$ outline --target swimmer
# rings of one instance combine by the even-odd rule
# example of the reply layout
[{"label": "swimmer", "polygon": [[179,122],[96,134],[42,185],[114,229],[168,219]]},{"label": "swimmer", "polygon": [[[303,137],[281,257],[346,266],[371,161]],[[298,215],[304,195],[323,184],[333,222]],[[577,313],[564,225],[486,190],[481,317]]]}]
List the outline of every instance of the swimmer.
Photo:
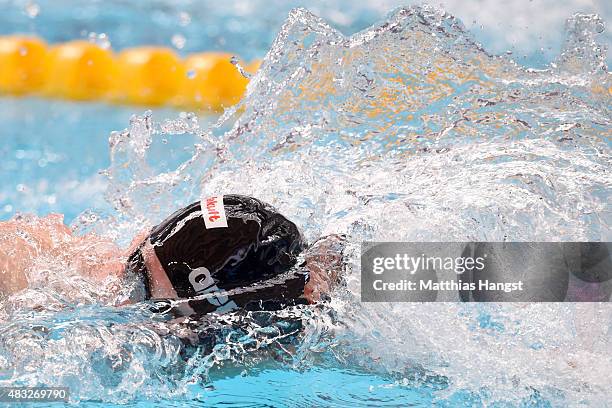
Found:
[{"label": "swimmer", "polygon": [[176,212],[143,236],[137,238],[126,254],[122,254],[112,242],[103,240],[93,235],[74,237],[58,216],[32,220],[16,219],[0,224],[0,292],[9,295],[27,287],[27,268],[32,266],[32,259],[49,254],[60,254],[67,263],[93,279],[101,280],[112,274],[137,283],[130,297],[131,302],[150,300],[162,300],[157,303],[171,305],[172,313],[183,316],[196,315],[240,309],[253,310],[274,310],[290,305],[315,303],[325,297],[338,281],[343,267],[342,254],[344,238],[338,235],[326,236],[308,247],[298,227],[269,205],[251,197],[236,195],[226,195],[208,198],[190,205]]},{"label": "swimmer", "polygon": [[306,248],[305,241],[296,225],[268,205],[254,198],[237,195],[214,196],[192,204],[176,212],[152,230],[129,258],[126,267],[126,274],[142,281],[140,291],[134,294],[134,300],[153,299],[188,299],[182,302],[174,302],[180,315],[202,315],[215,311],[222,312],[237,309],[277,309],[285,306],[319,301],[323,293],[328,292],[339,275],[337,269],[341,267],[341,255],[329,257],[328,253],[333,245],[342,241],[340,236],[332,236],[317,242],[306,252],[302,264],[298,265],[299,256]]}]

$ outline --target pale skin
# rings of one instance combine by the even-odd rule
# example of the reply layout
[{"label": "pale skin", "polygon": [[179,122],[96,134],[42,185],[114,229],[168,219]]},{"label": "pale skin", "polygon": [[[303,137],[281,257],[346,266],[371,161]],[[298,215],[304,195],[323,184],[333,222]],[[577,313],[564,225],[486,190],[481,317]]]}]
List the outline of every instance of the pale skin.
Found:
[{"label": "pale skin", "polygon": [[[0,222],[0,295],[8,296],[27,288],[29,284],[29,274],[47,260],[60,263],[75,270],[80,274],[92,280],[101,282],[110,276],[123,277],[126,259],[147,237],[147,232],[140,233],[133,240],[129,248],[121,249],[111,241],[92,234],[76,235],[63,223],[63,215],[52,214],[45,217],[31,217]],[[311,277],[304,289],[304,295],[309,302],[314,303],[320,300],[322,294],[329,292],[336,281],[341,267],[341,254],[331,249],[340,240],[340,236],[332,235],[318,242],[304,255]],[[151,246],[147,241],[143,248],[143,254],[147,268],[151,274],[150,285],[152,298],[178,298]]]},{"label": "pale skin", "polygon": [[45,217],[31,217],[0,222],[0,292],[6,295],[15,293],[28,287],[28,275],[31,270],[36,267],[47,258],[79,271],[83,275],[96,281],[101,281],[111,274],[121,274],[123,267],[123,254],[114,243],[91,234],[80,236],[73,235],[71,230],[63,223],[63,216],[58,214],[52,214]]}]

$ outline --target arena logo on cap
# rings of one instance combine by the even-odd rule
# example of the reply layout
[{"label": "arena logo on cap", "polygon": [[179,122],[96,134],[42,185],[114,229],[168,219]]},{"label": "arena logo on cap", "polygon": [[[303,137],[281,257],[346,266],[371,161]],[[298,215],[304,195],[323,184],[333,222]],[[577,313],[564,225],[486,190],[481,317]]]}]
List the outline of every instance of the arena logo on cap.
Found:
[{"label": "arena logo on cap", "polygon": [[219,289],[211,275],[209,270],[205,267],[201,267],[191,271],[189,275],[189,280],[197,295],[212,294],[212,296],[207,298],[207,301],[212,305],[217,307],[217,311],[228,311],[236,309],[238,307],[234,301],[230,300],[228,296],[224,292]]},{"label": "arena logo on cap", "polygon": [[227,228],[227,219],[226,217],[223,199],[223,195],[218,196],[213,196],[206,198],[202,199],[201,203],[201,207],[206,229],[219,228]]}]

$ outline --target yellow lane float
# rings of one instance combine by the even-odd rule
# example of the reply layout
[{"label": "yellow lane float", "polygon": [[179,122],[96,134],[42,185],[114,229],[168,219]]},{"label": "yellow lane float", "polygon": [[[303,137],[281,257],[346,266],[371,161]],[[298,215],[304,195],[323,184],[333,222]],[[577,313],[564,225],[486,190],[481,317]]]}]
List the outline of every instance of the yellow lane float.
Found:
[{"label": "yellow lane float", "polygon": [[93,43],[86,41],[74,41],[58,45],[52,48],[49,54],[48,65],[48,75],[44,93],[50,96],[78,100],[89,100],[105,98],[110,95],[115,86],[116,80],[116,64],[111,51],[104,49]]},{"label": "yellow lane float", "polygon": [[248,81],[231,62],[232,55],[225,53],[206,52],[189,56],[185,61],[185,65],[187,72],[180,95],[183,99],[179,103],[189,106],[198,106],[206,109],[219,110],[237,103],[244,92]]},{"label": "yellow lane float", "polygon": [[[80,40],[52,46],[48,49],[43,40],[26,36],[0,36],[0,94],[41,94],[46,96],[77,100],[104,100],[121,103],[149,105],[173,105],[191,109],[221,110],[238,102],[244,93],[248,81],[231,62],[232,54],[225,53],[207,52],[189,55],[183,60],[170,49],[162,47],[141,47],[125,49],[116,55],[112,50],[103,48],[92,42]],[[246,71],[254,73],[262,62],[257,60],[246,65]]]},{"label": "yellow lane float", "polygon": [[0,92],[11,94],[21,94],[39,91],[45,82],[45,76],[47,72],[46,65],[47,50],[46,45],[43,41],[33,37],[21,36],[14,36],[0,37]]},{"label": "yellow lane float", "polygon": [[139,47],[125,50],[119,54],[118,63],[120,72],[117,93],[119,101],[138,104],[151,105],[160,105],[169,102],[177,93],[181,82],[186,75],[185,69],[178,56],[169,49],[158,47]]}]

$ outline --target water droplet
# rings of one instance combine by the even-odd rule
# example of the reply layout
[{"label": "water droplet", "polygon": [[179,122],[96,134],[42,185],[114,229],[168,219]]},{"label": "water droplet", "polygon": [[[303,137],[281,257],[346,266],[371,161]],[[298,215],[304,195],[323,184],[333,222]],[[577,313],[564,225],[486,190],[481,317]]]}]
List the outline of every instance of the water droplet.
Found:
[{"label": "water droplet", "polygon": [[25,12],[28,17],[33,19],[37,17],[40,11],[40,6],[37,4],[32,2],[28,2],[25,7]]},{"label": "water droplet", "polygon": [[174,47],[180,50],[184,48],[186,42],[186,38],[183,35],[179,34],[174,34],[171,39],[171,41]]},{"label": "water droplet", "polygon": [[232,56],[230,59],[230,63],[234,65],[238,70],[243,77],[249,79],[251,78],[251,74],[245,71],[245,69],[240,65],[239,60],[236,56]]},{"label": "water droplet", "polygon": [[98,34],[95,32],[91,32],[86,36],[88,37],[88,41],[93,43],[97,45],[101,48],[104,49],[108,49],[111,47],[111,43],[106,33],[102,33]]},{"label": "water droplet", "polygon": [[180,12],[178,16],[179,16],[179,25],[183,27],[184,27],[190,24],[191,22],[191,17],[189,13],[185,12]]}]

